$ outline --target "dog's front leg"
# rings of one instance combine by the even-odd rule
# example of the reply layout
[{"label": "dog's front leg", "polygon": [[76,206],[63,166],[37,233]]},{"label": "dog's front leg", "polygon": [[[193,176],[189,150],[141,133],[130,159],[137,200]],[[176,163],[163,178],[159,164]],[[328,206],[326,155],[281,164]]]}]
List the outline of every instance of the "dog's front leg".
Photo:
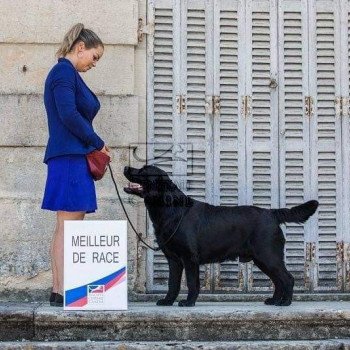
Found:
[{"label": "dog's front leg", "polygon": [[181,284],[181,280],[183,269],[183,265],[181,261],[182,260],[176,260],[167,257],[168,262],[169,266],[169,271],[168,290],[167,294],[164,299],[159,300],[157,301],[157,305],[163,306],[172,305],[177,297],[179,293]]},{"label": "dog's front leg", "polygon": [[200,287],[199,270],[199,265],[189,260],[185,260],[184,263],[187,283],[188,289],[188,295],[186,300],[183,300],[179,301],[178,305],[181,306],[194,306],[196,301],[199,294]]}]

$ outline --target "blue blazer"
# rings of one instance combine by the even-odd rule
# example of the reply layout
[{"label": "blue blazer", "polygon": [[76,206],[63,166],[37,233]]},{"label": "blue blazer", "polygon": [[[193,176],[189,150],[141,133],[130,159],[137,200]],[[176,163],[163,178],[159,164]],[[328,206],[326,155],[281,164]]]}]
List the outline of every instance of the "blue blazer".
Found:
[{"label": "blue blazer", "polygon": [[47,114],[49,137],[44,158],[45,164],[51,158],[62,155],[79,154],[84,155],[96,149],[102,149],[104,145],[103,141],[94,131],[92,124],[93,120],[100,108],[100,104],[95,94],[90,90],[82,79],[77,71],[69,60],[65,58],[60,58],[57,63],[50,71],[45,82],[44,98],[44,102]]}]

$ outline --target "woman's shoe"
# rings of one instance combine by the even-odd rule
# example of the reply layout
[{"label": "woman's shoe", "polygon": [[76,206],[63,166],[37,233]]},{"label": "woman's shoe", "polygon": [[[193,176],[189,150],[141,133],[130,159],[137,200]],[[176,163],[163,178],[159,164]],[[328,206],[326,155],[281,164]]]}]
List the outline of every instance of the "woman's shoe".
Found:
[{"label": "woman's shoe", "polygon": [[57,293],[52,292],[50,296],[49,303],[50,301],[50,306],[55,306],[55,300]]},{"label": "woman's shoe", "polygon": [[55,299],[54,306],[61,307],[63,307],[63,296],[61,294],[57,293],[55,297]]}]

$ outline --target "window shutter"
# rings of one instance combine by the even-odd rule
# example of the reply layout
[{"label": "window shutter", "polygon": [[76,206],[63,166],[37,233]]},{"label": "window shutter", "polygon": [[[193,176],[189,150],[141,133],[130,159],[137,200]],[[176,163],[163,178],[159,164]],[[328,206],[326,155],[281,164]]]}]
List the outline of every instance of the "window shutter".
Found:
[{"label": "window shutter", "polygon": [[[214,173],[214,205],[234,206],[245,203],[245,124],[244,117],[241,113],[240,101],[245,92],[244,73],[245,69],[244,30],[244,8],[241,1],[223,0],[215,0],[214,5],[214,38],[213,42],[214,60],[214,96],[220,96],[220,110],[213,114],[214,136],[214,164],[212,168]],[[246,266],[237,260],[214,265],[214,291],[244,291],[244,273]]]},{"label": "window shutter", "polygon": [[[251,115],[247,117],[247,134],[246,143],[247,165],[247,203],[267,208],[279,206],[278,190],[278,121],[278,96],[277,89],[270,86],[271,80],[277,78],[277,1],[271,0],[247,1],[246,26],[247,55],[246,86],[247,95],[251,96],[252,102]],[[271,280],[255,266],[250,263],[249,270],[249,290],[267,290],[272,288]]]},{"label": "window shutter", "polygon": [[341,44],[340,42],[341,54],[340,58],[341,66],[341,84],[342,108],[342,148],[343,152],[342,156],[343,176],[343,189],[342,193],[343,197],[343,209],[342,218],[343,216],[342,231],[343,235],[342,239],[344,243],[343,252],[341,260],[343,260],[343,269],[342,273],[343,281],[343,287],[345,291],[350,291],[350,229],[350,191],[348,190],[350,187],[350,129],[349,116],[350,80],[350,1],[342,1],[340,9],[341,33]]},{"label": "window shutter", "polygon": [[315,290],[326,291],[339,289],[338,281],[337,242],[342,238],[342,194],[341,184],[342,180],[341,165],[341,121],[340,116],[335,107],[335,98],[340,95],[340,66],[337,57],[340,53],[340,40],[339,15],[336,2],[330,0],[318,1],[311,0],[309,4],[309,37],[310,67],[309,75],[310,95],[314,100],[313,107],[313,114],[310,120],[311,180],[312,198],[318,198],[320,204],[317,214],[311,219],[313,240],[316,245],[316,253]]},{"label": "window shutter", "polygon": [[[289,208],[301,204],[311,197],[309,184],[311,180],[310,175],[309,142],[309,118],[305,112],[305,98],[308,94],[308,16],[306,3],[301,1],[289,0],[283,2],[279,10],[279,118],[280,132],[279,139],[280,151],[279,155],[280,163],[280,206]],[[286,227],[282,227],[286,236],[285,257],[287,269],[292,273],[295,279],[295,290],[308,290],[310,286],[310,268],[309,263],[306,259],[306,250],[310,247],[307,243],[311,241],[310,235],[310,223],[304,225],[289,223]]]},{"label": "window shutter", "polygon": [[[180,90],[180,82],[178,78],[179,66],[180,39],[176,26],[180,24],[179,11],[173,5],[171,0],[157,0],[148,2],[148,21],[154,23],[154,36],[148,36],[148,83],[147,90],[149,103],[148,104],[148,163],[158,166],[172,175],[177,169],[179,161],[174,161],[174,139],[178,133],[177,128],[176,95],[178,95]],[[160,252],[154,252],[148,249],[147,254],[147,290],[155,292],[164,291],[167,289],[168,272],[168,265],[164,255]],[[156,246],[154,236],[153,227],[149,219],[148,222],[148,229],[149,243]]]}]

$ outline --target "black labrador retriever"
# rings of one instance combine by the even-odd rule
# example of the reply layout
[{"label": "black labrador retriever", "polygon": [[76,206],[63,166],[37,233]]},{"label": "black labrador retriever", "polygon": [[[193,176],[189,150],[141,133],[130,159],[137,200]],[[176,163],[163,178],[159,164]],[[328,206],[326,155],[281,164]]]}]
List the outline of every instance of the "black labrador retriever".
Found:
[{"label": "black labrador retriever", "polygon": [[169,263],[169,282],[167,295],[156,303],[159,305],[172,305],[179,294],[182,273],[185,268],[188,291],[187,299],[179,302],[178,306],[194,306],[200,291],[199,266],[203,264],[220,262],[238,259],[242,262],[252,261],[273,281],[275,288],[273,297],[265,300],[265,304],[271,305],[286,306],[291,304],[293,292],[294,278],[287,270],[284,263],[284,249],[285,239],[279,224],[288,222],[303,223],[314,214],[318,206],[318,201],[312,200],[290,209],[265,209],[254,206],[238,206],[234,207],[220,206],[214,206],[194,199],[184,194],[171,180],[166,172],[154,166],[145,166],[140,169],[125,166],[124,173],[125,177],[134,184],[124,188],[126,193],[142,197],[154,227],[155,237]]}]

